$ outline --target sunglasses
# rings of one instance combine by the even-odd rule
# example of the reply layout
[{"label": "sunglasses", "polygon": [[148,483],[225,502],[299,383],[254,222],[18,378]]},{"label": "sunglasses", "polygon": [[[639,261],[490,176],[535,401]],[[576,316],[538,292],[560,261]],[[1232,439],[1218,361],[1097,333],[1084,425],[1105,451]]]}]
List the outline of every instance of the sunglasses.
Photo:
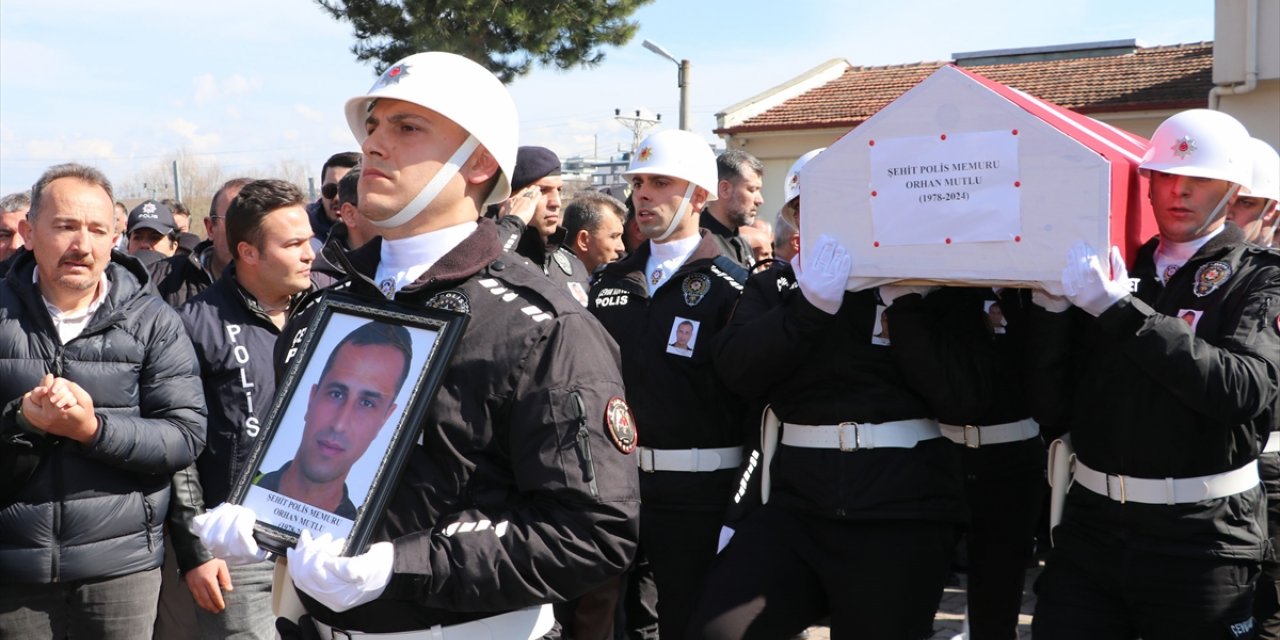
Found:
[{"label": "sunglasses", "polygon": [[321,193],[324,198],[332,200],[337,197],[338,191],[338,187],[337,183],[324,183],[321,188]]}]

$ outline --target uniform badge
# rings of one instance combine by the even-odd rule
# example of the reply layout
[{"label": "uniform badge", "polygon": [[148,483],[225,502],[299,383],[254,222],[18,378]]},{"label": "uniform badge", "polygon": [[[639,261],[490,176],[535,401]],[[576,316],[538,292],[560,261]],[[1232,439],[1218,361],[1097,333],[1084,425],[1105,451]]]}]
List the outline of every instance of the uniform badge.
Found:
[{"label": "uniform badge", "polygon": [[580,282],[569,282],[567,285],[569,290],[572,295],[582,306],[587,307],[589,303],[588,294]]},{"label": "uniform badge", "polygon": [[393,298],[395,291],[395,278],[389,277],[384,279],[379,283],[378,288],[383,295],[389,299]]},{"label": "uniform badge", "polygon": [[1193,292],[1198,297],[1205,297],[1214,291],[1234,274],[1232,268],[1226,261],[1214,261],[1201,266],[1196,272]]},{"label": "uniform badge", "polygon": [[624,454],[631,454],[639,443],[633,415],[625,401],[620,397],[615,396],[607,402],[605,420],[609,437],[614,446]]},{"label": "uniform badge", "polygon": [[1185,135],[1175,141],[1171,149],[1175,155],[1181,159],[1185,159],[1194,153],[1197,149],[1194,139]]},{"label": "uniform badge", "polygon": [[652,156],[652,147],[646,146],[639,151],[638,156],[638,161],[648,161]]},{"label": "uniform badge", "polygon": [[1173,277],[1182,265],[1180,264],[1170,264],[1166,266],[1161,279],[1163,284],[1167,284]]},{"label": "uniform badge", "polygon": [[470,313],[470,307],[469,300],[466,295],[459,291],[453,290],[437,293],[425,302],[426,306],[433,308],[456,312],[465,314]]},{"label": "uniform badge", "polygon": [[155,214],[157,210],[156,204],[152,202],[148,202],[143,205],[142,212],[145,214]]},{"label": "uniform badge", "polygon": [[710,278],[706,274],[698,273],[689,275],[685,278],[682,284],[683,297],[686,304],[691,307],[698,305],[709,291],[711,284]]},{"label": "uniform badge", "polygon": [[401,64],[392,67],[383,73],[376,86],[379,87],[397,83],[404,77],[409,75],[410,65]]},{"label": "uniform badge", "polygon": [[572,275],[573,273],[572,267],[567,257],[561,250],[558,250],[552,254],[553,259],[562,271],[567,275]]}]

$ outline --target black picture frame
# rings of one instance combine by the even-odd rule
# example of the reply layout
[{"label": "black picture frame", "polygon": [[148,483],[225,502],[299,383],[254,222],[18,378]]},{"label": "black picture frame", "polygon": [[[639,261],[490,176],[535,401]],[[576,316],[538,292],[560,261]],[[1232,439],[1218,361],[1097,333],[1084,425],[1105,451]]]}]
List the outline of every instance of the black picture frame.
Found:
[{"label": "black picture frame", "polygon": [[[388,301],[370,301],[335,290],[321,293],[282,378],[258,441],[227,501],[252,508],[257,516],[253,534],[259,546],[280,556],[296,544],[302,529],[310,529],[314,537],[327,532],[346,540],[342,555],[356,555],[364,551],[413,447],[418,443],[420,428],[470,316],[435,308],[411,308]],[[341,499],[336,506],[318,505],[303,498],[284,494],[279,484],[325,489],[332,498],[333,475],[341,473]],[[364,337],[341,347],[359,328]],[[393,379],[401,379],[393,394],[387,391]],[[301,458],[296,474],[287,470]]]}]

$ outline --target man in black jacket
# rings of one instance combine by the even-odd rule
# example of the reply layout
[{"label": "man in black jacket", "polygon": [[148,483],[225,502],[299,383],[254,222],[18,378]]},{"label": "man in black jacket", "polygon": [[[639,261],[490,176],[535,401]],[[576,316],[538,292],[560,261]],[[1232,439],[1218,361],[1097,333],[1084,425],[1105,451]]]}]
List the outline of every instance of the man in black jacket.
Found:
[{"label": "man in black jacket", "polygon": [[715,556],[717,537],[726,507],[734,489],[744,441],[741,401],[722,384],[713,367],[712,344],[727,322],[741,292],[746,271],[722,255],[712,235],[698,228],[698,212],[715,193],[715,161],[709,148],[693,133],[675,130],[656,133],[642,142],[628,169],[638,224],[648,240],[624,260],[606,265],[591,289],[591,310],[618,343],[623,355],[623,374],[644,446],[639,448],[642,497],[642,552],[648,557],[657,586],[659,627],[662,637],[682,637],[698,593]]},{"label": "man in black jacket", "polygon": [[762,191],[763,164],[755,157],[740,149],[730,149],[716,157],[717,177],[716,198],[708,202],[700,217],[700,226],[708,230],[724,254],[748,270],[756,261],[752,247],[740,233],[741,228],[752,224],[763,201]]},{"label": "man in black jacket", "polygon": [[561,166],[559,158],[549,149],[533,146],[521,146],[517,153],[516,165],[512,175],[512,197],[496,210],[499,232],[503,235],[504,249],[528,259],[583,306],[587,305],[586,291],[590,273],[582,263],[567,246],[567,232],[561,224],[562,189]]},{"label": "man in black jacket", "polygon": [[3,462],[5,495],[0,515],[0,638],[81,637],[127,639],[149,637],[155,616],[163,548],[161,534],[168,505],[170,476],[193,462],[204,446],[205,419],[195,354],[175,312],[147,290],[147,275],[135,259],[111,252],[116,233],[110,182],[96,169],[70,163],[49,168],[34,185],[31,211],[21,230],[31,250],[20,255],[0,285],[0,398],[6,403],[0,415],[0,458]]},{"label": "man in black jacket", "polygon": [[[315,625],[323,637],[341,637],[347,629],[373,634],[412,631],[444,637],[481,630],[496,638],[540,637],[552,627],[551,602],[572,598],[620,573],[631,561],[636,546],[638,501],[630,413],[624,400],[616,347],[587,312],[560,292],[543,274],[503,253],[495,224],[479,217],[486,205],[507,199],[518,124],[514,103],[500,81],[481,66],[454,54],[421,52],[390,67],[367,94],[347,102],[348,124],[362,144],[361,213],[381,228],[384,236],[341,258],[350,279],[342,288],[373,303],[449,309],[471,317],[417,434],[419,439],[374,531],[370,550],[353,557],[339,557],[325,539],[313,540],[305,530],[297,548],[289,552],[288,570],[308,613],[299,623]],[[225,504],[197,521],[205,540],[219,557],[253,558],[258,550],[243,539],[255,516],[243,507]],[[283,334],[292,337],[310,316],[304,312]],[[284,360],[293,337],[277,342],[278,359]]]},{"label": "man in black jacket", "polygon": [[160,295],[176,309],[208,287],[220,277],[232,258],[226,240],[224,225],[227,209],[242,187],[250,182],[251,178],[236,178],[226,182],[215,193],[210,205],[210,211],[204,222],[207,239],[197,244],[189,254],[178,254],[151,264],[149,270],[152,281]]},{"label": "man in black jacket", "polygon": [[[310,288],[309,267],[314,257],[309,244],[311,232],[300,190],[281,180],[262,180],[245,183],[219,221],[218,232],[227,232],[222,243],[235,247],[226,275],[182,307],[179,313],[196,349],[209,408],[209,444],[195,466],[175,475],[169,527],[179,570],[199,608],[196,616],[202,638],[246,637],[271,638],[275,631],[270,599],[272,564],[265,562],[230,567],[207,551],[191,529],[193,517],[224,502],[254,448],[276,391],[273,355],[276,340],[295,301]],[[189,634],[191,629],[157,629],[158,635]]]},{"label": "man in black jacket", "polygon": [[[1107,259],[1082,242],[1070,252],[1062,283],[1079,328],[1068,347],[1077,362],[1062,388],[1070,393],[1067,418],[1075,451],[1074,478],[1055,537],[1055,548],[1037,584],[1038,599],[1033,628],[1036,638],[1252,638],[1252,584],[1269,549],[1257,459],[1272,426],[1280,369],[1280,254],[1246,243],[1238,226],[1225,223],[1226,206],[1249,180],[1248,135],[1243,126],[1222,112],[1191,110],[1171,116],[1157,128],[1141,168],[1150,177],[1149,197],[1160,234],[1144,246],[1133,263],[1133,283],[1116,248]],[[1181,318],[1189,310],[1195,318],[1193,326]]]}]

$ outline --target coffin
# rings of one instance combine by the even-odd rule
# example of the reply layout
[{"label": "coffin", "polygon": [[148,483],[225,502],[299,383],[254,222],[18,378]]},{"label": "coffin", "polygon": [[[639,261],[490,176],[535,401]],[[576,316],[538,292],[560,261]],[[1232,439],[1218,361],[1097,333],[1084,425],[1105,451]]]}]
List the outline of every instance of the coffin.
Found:
[{"label": "coffin", "polygon": [[1069,247],[1083,239],[1103,253],[1112,244],[1119,246],[1130,264],[1140,244],[1155,234],[1155,224],[1137,168],[1148,141],[955,66],[944,66],[804,165],[800,175],[802,252],[826,234],[836,237],[853,255],[850,289],[869,278],[980,286],[1039,286],[1060,294],[1060,275]]}]

